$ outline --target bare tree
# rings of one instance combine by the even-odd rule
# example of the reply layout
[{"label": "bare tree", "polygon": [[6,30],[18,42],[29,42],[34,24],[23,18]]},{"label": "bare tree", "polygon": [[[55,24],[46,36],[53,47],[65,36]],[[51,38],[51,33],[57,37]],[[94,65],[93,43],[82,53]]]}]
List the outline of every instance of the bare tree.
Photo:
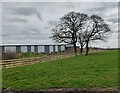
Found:
[{"label": "bare tree", "polygon": [[57,42],[62,43],[62,42],[70,44],[73,44],[74,45],[74,49],[76,55],[77,53],[77,49],[76,45],[77,41],[77,32],[80,31],[83,24],[83,21],[85,21],[87,17],[87,16],[88,15],[75,12],[69,12],[69,13],[65,15],[60,19],[59,23],[56,27],[52,29],[52,39],[56,41]]},{"label": "bare tree", "polygon": [[78,32],[78,41],[80,45],[80,52],[82,55],[83,49],[83,48],[85,45],[85,39],[84,35],[82,31],[81,30],[79,34]]},{"label": "bare tree", "polygon": [[100,17],[96,15],[92,15],[92,17],[91,15],[88,21],[87,19],[87,21],[83,28],[84,28],[84,35],[83,36],[85,40],[86,44],[86,55],[88,55],[89,49],[89,42],[93,40],[100,40],[105,41],[107,38],[109,34],[110,31],[111,33],[111,31],[108,25],[105,21],[103,21],[105,20]]}]

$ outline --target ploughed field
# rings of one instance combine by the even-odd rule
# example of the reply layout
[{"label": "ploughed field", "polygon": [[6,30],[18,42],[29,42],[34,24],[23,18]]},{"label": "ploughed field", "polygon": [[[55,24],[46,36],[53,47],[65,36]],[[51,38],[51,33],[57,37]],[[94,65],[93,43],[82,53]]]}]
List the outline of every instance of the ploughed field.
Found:
[{"label": "ploughed field", "polygon": [[2,82],[3,83],[2,87],[5,88],[12,90],[20,89],[21,90],[33,90],[61,88],[82,88],[108,88],[117,89],[118,87],[118,51],[114,50],[105,50],[107,51],[102,51],[94,53],[92,53],[87,56],[82,55],[64,59],[46,62],[44,63],[38,63],[26,66],[22,66],[13,68],[4,68],[2,71],[2,77],[3,75]]}]

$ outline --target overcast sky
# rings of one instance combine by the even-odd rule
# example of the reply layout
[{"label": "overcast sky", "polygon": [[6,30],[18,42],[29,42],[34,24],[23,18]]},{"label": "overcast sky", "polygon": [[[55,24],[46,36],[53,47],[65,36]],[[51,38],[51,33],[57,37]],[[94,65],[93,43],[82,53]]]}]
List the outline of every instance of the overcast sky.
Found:
[{"label": "overcast sky", "polygon": [[[108,40],[108,42],[98,42],[100,43],[95,42],[91,43],[92,46],[105,47],[117,47],[118,45],[118,3],[116,2],[3,2],[2,5],[2,43],[5,44],[51,44],[53,43],[49,36],[51,36],[51,28],[55,26],[61,17],[65,15],[65,14],[69,12],[74,11],[82,13],[85,13],[89,15],[96,14],[100,16],[104,19],[105,19],[108,24],[109,24],[112,31],[113,32]],[[29,0],[27,1],[31,1],[33,0]]]}]

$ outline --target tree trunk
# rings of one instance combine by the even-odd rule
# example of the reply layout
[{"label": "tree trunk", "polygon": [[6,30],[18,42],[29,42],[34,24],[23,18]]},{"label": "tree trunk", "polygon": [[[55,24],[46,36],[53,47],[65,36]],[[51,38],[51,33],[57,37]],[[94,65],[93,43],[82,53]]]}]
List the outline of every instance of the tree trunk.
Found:
[{"label": "tree trunk", "polygon": [[82,54],[83,50],[83,45],[81,45],[80,53]]},{"label": "tree trunk", "polygon": [[77,50],[76,43],[74,43],[74,52],[76,56],[77,54]]},{"label": "tree trunk", "polygon": [[88,40],[86,43],[86,54],[84,55],[88,55],[89,49],[89,44],[88,46],[89,42]]}]

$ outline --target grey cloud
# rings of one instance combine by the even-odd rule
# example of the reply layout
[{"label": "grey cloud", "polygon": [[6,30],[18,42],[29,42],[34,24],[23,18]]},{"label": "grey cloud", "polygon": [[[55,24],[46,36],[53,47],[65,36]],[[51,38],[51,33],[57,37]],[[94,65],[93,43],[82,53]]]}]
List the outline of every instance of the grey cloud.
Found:
[{"label": "grey cloud", "polygon": [[27,15],[25,16],[33,15],[34,14],[36,10],[33,8],[13,8],[12,11],[12,13],[19,15]]},{"label": "grey cloud", "polygon": [[63,3],[63,7],[70,8],[75,8],[75,5],[73,5],[78,3],[73,2],[75,3],[73,4],[74,3],[70,3],[66,2],[68,3]]},{"label": "grey cloud", "polygon": [[36,15],[40,21],[44,21],[43,20],[40,13],[37,11],[36,10]]},{"label": "grey cloud", "polygon": [[49,37],[43,34],[35,34],[27,33],[25,30],[25,34],[14,34],[10,35],[6,34],[1,35],[3,36],[3,40],[2,38],[3,41],[9,38],[12,38],[9,40],[17,40],[17,41],[21,40],[25,41],[28,40],[32,41],[35,40],[39,40],[37,41],[41,40],[45,40],[49,38]]},{"label": "grey cloud", "polygon": [[51,26],[56,26],[54,25],[58,24],[58,21],[55,21],[51,20],[47,22],[49,23],[48,24]]},{"label": "grey cloud", "polygon": [[105,7],[98,7],[100,8],[95,8],[89,9],[86,11],[101,11],[105,10]]},{"label": "grey cloud", "polygon": [[[118,6],[118,3],[114,2],[113,3],[109,2],[103,2],[102,1],[101,6],[94,8],[89,9],[86,11],[92,11],[96,12],[94,11],[100,12],[105,11],[105,10],[114,8]],[[97,4],[96,2],[95,4]]]},{"label": "grey cloud", "polygon": [[51,26],[46,26],[45,25],[44,30],[48,30],[50,27]]},{"label": "grey cloud", "polygon": [[54,20],[50,20],[46,23],[48,23],[48,25],[44,27],[44,30],[51,30],[54,25],[55,27],[58,23],[59,22]]},{"label": "grey cloud", "polygon": [[110,18],[106,20],[109,21],[113,23],[118,23],[118,18]]},{"label": "grey cloud", "polygon": [[19,8],[12,8],[12,13],[18,15],[30,16],[31,15],[36,15],[41,22],[42,20],[42,18],[40,12],[38,11],[34,8],[29,8],[31,7],[25,8],[21,8],[23,7]]},{"label": "grey cloud", "polygon": [[7,20],[10,22],[27,22],[29,21],[21,18],[11,18]]},{"label": "grey cloud", "polygon": [[33,27],[29,29],[32,31],[39,32],[40,31],[39,28],[38,28]]},{"label": "grey cloud", "polygon": [[[111,24],[110,26],[115,33],[118,31],[116,30],[115,30],[117,26],[116,25],[118,24],[113,24],[117,22],[117,18],[116,20],[115,18],[117,14],[116,12],[114,15],[110,15],[111,12],[111,14],[115,13],[111,11],[111,9],[116,7],[117,10],[117,4],[114,5],[114,2],[110,3],[77,3],[79,2],[75,3],[74,2],[70,3],[16,3],[12,3],[4,4],[3,11],[4,9],[3,13],[4,23],[2,37],[3,35],[3,43],[7,43],[6,44],[10,43],[15,43],[21,44],[19,43],[31,44],[35,43],[37,44],[42,43],[40,44],[51,43],[49,37],[51,34],[51,33],[50,29],[57,24],[57,22],[61,16],[62,16],[68,12],[73,11],[77,11],[89,14],[89,15],[94,14],[96,14],[103,17],[107,21]],[[108,46],[105,44],[101,44],[101,43],[97,46]],[[44,20],[44,22],[39,22],[39,20],[42,21]],[[30,22],[25,23],[26,21],[27,20]],[[9,19],[10,22],[9,23],[7,19]],[[25,20],[20,20],[23,18]],[[13,22],[18,22],[17,24]],[[111,46],[114,45],[113,42]],[[10,18],[14,18],[15,19],[10,19]],[[16,19],[16,18],[20,18],[21,19]],[[110,41],[112,42],[114,39]]]}]

